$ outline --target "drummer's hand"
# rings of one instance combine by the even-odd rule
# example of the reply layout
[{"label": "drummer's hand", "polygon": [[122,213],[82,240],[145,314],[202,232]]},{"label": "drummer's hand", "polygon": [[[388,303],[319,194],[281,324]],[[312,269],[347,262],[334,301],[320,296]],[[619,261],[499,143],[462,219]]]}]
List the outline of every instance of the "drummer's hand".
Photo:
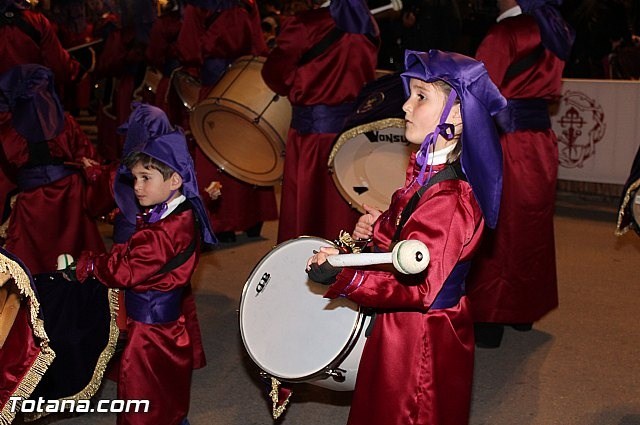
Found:
[{"label": "drummer's hand", "polygon": [[317,283],[326,284],[332,284],[342,269],[338,267],[334,267],[327,261],[327,257],[331,255],[337,255],[341,252],[337,249],[332,247],[322,247],[319,252],[316,252],[307,262],[307,266],[306,270],[310,279]]},{"label": "drummer's hand", "polygon": [[357,222],[352,235],[355,239],[359,240],[363,240],[370,239],[373,233],[373,225],[378,218],[382,212],[379,210],[370,206],[363,204],[366,214],[362,215]]},{"label": "drummer's hand", "polygon": [[90,158],[82,157],[80,161],[83,167],[85,168],[89,168],[93,166],[97,166],[101,164],[100,163]]}]

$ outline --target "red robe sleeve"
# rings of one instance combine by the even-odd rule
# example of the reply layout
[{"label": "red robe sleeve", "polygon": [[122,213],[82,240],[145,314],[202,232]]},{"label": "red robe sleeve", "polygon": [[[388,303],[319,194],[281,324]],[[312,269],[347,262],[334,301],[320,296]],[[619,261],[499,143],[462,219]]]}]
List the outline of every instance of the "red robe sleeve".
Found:
[{"label": "red robe sleeve", "polygon": [[[398,272],[366,270],[343,269],[336,281],[327,292],[325,296],[331,298],[346,296],[361,306],[388,309],[398,309],[420,311],[427,311],[441,289],[444,282],[457,263],[468,259],[478,243],[482,220],[481,214],[468,184],[450,180],[435,185],[427,191],[427,199],[420,203],[403,228],[400,239],[417,239],[426,244],[430,254],[430,262],[425,272],[417,275],[402,275]],[[390,241],[389,234],[392,226],[385,226],[390,221],[394,221],[386,214],[381,216],[376,224],[376,232],[387,233],[385,240]],[[388,245],[380,248],[388,249]]]}]

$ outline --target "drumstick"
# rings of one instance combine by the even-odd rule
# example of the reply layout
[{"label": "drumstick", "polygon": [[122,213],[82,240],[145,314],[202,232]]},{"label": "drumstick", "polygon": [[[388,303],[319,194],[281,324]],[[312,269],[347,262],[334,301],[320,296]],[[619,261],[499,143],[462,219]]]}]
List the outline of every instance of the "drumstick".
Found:
[{"label": "drumstick", "polygon": [[393,264],[395,269],[404,274],[416,274],[421,272],[426,269],[430,259],[428,249],[425,244],[418,240],[405,240],[397,243],[391,252],[377,253],[343,254],[327,256],[327,260],[333,267],[350,267],[365,266],[377,264]]},{"label": "drumstick", "polygon": [[12,291],[8,296],[5,303],[3,309],[1,314],[0,312],[0,349],[2,348],[8,336],[17,316],[18,312],[20,308],[20,298],[18,294]]},{"label": "drumstick", "polygon": [[392,0],[392,2],[384,6],[383,6],[370,10],[370,13],[373,15],[392,9],[396,11],[397,11],[401,10],[403,6],[401,0]]}]

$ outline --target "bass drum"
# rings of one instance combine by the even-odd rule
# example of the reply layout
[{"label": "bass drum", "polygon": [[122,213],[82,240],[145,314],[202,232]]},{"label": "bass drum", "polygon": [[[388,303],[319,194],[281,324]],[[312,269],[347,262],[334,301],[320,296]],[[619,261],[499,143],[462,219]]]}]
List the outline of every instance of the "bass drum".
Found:
[{"label": "bass drum", "polygon": [[335,184],[342,196],[355,208],[364,214],[363,203],[383,211],[388,208],[393,192],[404,185],[407,168],[411,153],[416,151],[420,146],[409,143],[404,136],[404,113],[402,109],[405,95],[399,74],[386,74],[365,86],[357,99],[355,112],[347,119],[344,129],[335,141],[328,163]]},{"label": "bass drum", "polygon": [[323,297],[327,287],[309,280],[305,271],[307,259],[313,255],[313,250],[334,245],[326,240],[314,237],[302,237],[279,244],[257,264],[245,284],[240,305],[240,327],[243,343],[250,357],[263,372],[285,382],[306,382],[336,391],[350,391],[354,389],[357,371],[365,340],[364,332],[370,321],[370,317],[362,313],[354,303],[344,298],[330,300]]},{"label": "bass drum", "polygon": [[234,62],[204,100],[197,104],[190,114],[190,126],[196,141],[205,154],[220,168],[242,181],[261,186],[272,186],[280,182],[283,172],[285,142],[290,124],[292,111],[288,100],[275,94],[263,81],[261,71],[265,61],[265,57],[244,56]]}]

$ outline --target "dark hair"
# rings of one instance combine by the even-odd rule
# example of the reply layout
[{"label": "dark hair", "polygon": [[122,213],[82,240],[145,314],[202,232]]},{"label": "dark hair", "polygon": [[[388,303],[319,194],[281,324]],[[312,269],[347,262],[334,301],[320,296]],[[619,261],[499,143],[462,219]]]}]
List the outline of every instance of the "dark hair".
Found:
[{"label": "dark hair", "polygon": [[122,162],[129,169],[131,169],[138,163],[146,169],[154,169],[160,172],[163,177],[165,181],[171,177],[176,171],[172,168],[164,163],[144,153],[140,152],[133,152],[125,157]]}]

